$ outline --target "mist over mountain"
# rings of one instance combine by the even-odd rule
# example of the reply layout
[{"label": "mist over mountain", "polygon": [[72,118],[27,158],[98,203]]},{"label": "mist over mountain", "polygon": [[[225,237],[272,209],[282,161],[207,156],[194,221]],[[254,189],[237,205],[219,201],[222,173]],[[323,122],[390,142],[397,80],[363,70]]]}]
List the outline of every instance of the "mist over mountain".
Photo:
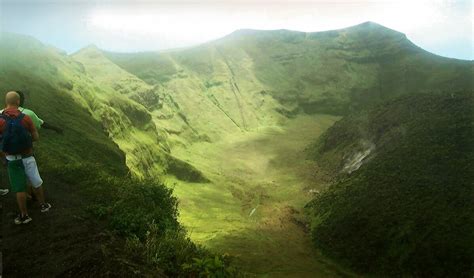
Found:
[{"label": "mist over mountain", "polygon": [[[118,263],[115,275],[124,275],[140,270],[142,275],[159,272],[163,275],[196,275],[204,271],[191,262],[194,257],[205,265],[214,254],[196,247],[182,230],[182,225],[191,231],[191,239],[218,254],[229,253],[233,258],[233,263],[245,273],[255,275],[338,277],[371,274],[385,276],[470,276],[474,270],[472,179],[474,62],[436,56],[416,46],[402,34],[370,21],[350,28],[321,32],[238,30],[220,39],[189,48],[158,52],[118,53],[104,51],[92,45],[70,55],[23,35],[2,33],[0,37],[0,88],[4,91],[18,89],[27,91],[27,106],[48,121],[64,126],[65,135],[60,137],[45,133],[37,147],[38,161],[60,210],[66,211],[69,188],[84,187],[70,196],[88,201],[71,205],[75,211],[92,210],[85,218],[94,228],[104,225],[120,239],[108,239],[110,250],[128,250],[102,262],[107,269]],[[79,258],[81,253],[71,250],[68,254],[70,266],[50,267],[50,275],[60,275],[92,262]],[[19,256],[11,255],[5,268],[15,275],[29,275],[28,270],[11,270],[19,264]],[[222,265],[214,268],[228,276],[236,274],[222,257]],[[11,242],[7,250],[22,238],[7,226]],[[60,266],[64,262],[54,254],[50,257]],[[160,241],[166,242],[173,251],[159,245]],[[77,229],[78,236],[84,236],[88,231]],[[100,246],[92,245],[92,249],[99,253]],[[128,267],[119,261],[133,261]],[[44,241],[53,240],[46,235]]]}]

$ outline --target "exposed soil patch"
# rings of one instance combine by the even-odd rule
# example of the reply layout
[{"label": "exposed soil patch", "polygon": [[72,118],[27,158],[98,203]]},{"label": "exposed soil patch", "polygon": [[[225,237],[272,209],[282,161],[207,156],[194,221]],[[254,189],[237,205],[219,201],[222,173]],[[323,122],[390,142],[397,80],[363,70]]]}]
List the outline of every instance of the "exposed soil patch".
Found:
[{"label": "exposed soil patch", "polygon": [[[0,199],[2,205],[1,230],[2,235],[3,273],[4,277],[120,277],[141,276],[147,271],[121,258],[123,246],[123,240],[108,232],[103,223],[90,219],[84,210],[89,204],[78,189],[80,185],[74,185],[64,184],[48,175],[44,176],[47,199],[53,206],[49,212],[41,213],[37,202],[28,202],[29,215],[34,219],[29,224],[15,225],[13,221],[18,211],[14,194],[10,193]],[[6,171],[2,168],[2,187],[6,187]]]}]

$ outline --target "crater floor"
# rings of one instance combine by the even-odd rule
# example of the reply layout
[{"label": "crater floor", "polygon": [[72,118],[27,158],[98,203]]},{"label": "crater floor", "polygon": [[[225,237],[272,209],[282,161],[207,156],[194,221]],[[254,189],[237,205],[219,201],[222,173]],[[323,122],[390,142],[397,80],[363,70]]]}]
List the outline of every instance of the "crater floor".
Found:
[{"label": "crater floor", "polygon": [[347,276],[345,272],[318,253],[313,247],[303,213],[303,207],[311,199],[313,192],[320,190],[326,185],[324,176],[315,163],[306,159],[305,147],[316,139],[339,118],[327,115],[297,116],[282,126],[261,128],[256,131],[227,135],[224,139],[216,143],[197,143],[185,148],[174,149],[172,153],[178,157],[193,164],[210,178],[211,182],[206,184],[187,183],[173,179],[166,182],[173,187],[180,201],[180,220],[187,227],[193,240],[213,250],[233,255],[244,271],[263,277],[328,277]]}]

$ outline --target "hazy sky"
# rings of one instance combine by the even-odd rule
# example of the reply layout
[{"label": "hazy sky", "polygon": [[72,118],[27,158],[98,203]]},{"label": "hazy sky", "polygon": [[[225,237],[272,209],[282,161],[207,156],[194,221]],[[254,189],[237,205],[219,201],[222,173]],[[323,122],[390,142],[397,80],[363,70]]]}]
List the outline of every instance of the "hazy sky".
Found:
[{"label": "hazy sky", "polygon": [[252,1],[248,0],[220,1],[140,1],[124,0],[120,1],[26,0],[0,0],[0,30],[32,35],[45,42],[65,50],[71,53],[91,43],[107,50],[128,52],[132,51],[157,50],[189,46],[221,37],[237,29],[247,28],[260,29],[289,29],[309,32],[341,28],[367,21],[373,21],[404,33],[416,44],[431,52],[444,56],[470,60],[474,59],[473,6],[471,1],[443,1],[439,0],[423,1],[349,1],[274,1],[264,0]]}]

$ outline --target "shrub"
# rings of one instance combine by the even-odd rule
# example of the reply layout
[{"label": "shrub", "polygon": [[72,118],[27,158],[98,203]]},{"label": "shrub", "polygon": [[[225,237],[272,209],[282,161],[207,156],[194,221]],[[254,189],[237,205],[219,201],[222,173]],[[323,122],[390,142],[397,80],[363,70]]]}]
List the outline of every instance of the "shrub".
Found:
[{"label": "shrub", "polygon": [[[473,272],[474,252],[474,206],[472,202],[474,173],[472,166],[474,159],[473,145],[472,94],[459,93],[455,95],[424,95],[408,97],[394,101],[369,113],[367,130],[377,145],[376,153],[356,172],[343,176],[325,192],[317,197],[309,206],[313,212],[313,237],[315,245],[328,255],[362,273],[373,273],[386,276],[445,277],[471,277]],[[343,120],[340,127],[357,129],[361,126],[347,125],[347,121]],[[338,138],[349,146],[351,139]],[[339,127],[328,132],[341,131]],[[337,138],[330,134],[326,138]]]}]

